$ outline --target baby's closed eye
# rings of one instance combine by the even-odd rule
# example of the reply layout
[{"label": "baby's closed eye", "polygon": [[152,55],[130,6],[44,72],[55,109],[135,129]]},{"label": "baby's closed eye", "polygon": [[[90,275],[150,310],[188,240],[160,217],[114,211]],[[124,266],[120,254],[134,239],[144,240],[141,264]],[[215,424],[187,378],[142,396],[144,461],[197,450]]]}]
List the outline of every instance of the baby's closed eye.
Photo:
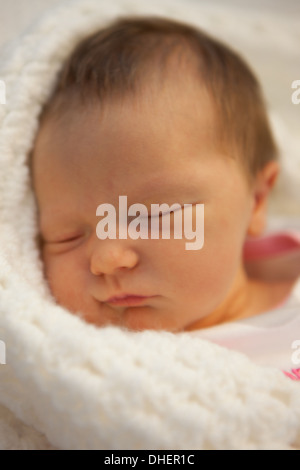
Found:
[{"label": "baby's closed eye", "polygon": [[52,236],[41,236],[42,247],[47,250],[49,250],[52,252],[58,253],[75,248],[82,243],[86,236],[85,232],[77,232],[68,234]]},{"label": "baby's closed eye", "polygon": [[166,205],[162,204],[164,205],[160,205],[160,208],[158,207],[159,205],[153,205],[154,207],[152,208],[151,206],[151,211],[149,211],[149,213],[148,218],[156,217],[160,217],[172,214],[174,212],[176,212],[181,210],[184,208],[183,205],[178,204],[174,204],[170,206]]}]

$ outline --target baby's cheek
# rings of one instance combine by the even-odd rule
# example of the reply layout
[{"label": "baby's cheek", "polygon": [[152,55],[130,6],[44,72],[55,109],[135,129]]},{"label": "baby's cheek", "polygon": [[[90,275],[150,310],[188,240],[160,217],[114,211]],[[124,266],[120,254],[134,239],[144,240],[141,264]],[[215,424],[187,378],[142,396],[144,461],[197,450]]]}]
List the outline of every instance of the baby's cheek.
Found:
[{"label": "baby's cheek", "polygon": [[44,253],[43,256],[45,277],[48,282],[52,294],[59,304],[71,310],[75,310],[78,308],[79,304],[80,293],[83,288],[79,269],[64,255],[59,255],[57,256]]},{"label": "baby's cheek", "polygon": [[238,243],[230,242],[229,234],[225,232],[223,237],[222,231],[219,227],[215,227],[214,224],[207,224],[203,248],[197,252],[187,252],[186,259],[191,258],[189,264],[189,271],[190,275],[189,282],[189,286],[194,294],[203,301],[206,299],[209,308],[214,308],[227,294],[233,282],[240,263],[239,247]]},{"label": "baby's cheek", "polygon": [[88,283],[89,273],[84,265],[80,264],[83,262],[79,254],[77,258],[74,253],[70,252],[59,256],[46,255],[44,258],[45,270],[45,274],[52,293],[58,304],[66,308],[72,313],[78,315],[86,321],[99,326],[104,326],[109,324],[120,325],[120,316],[107,306],[98,301],[92,299],[92,297],[89,293],[89,288]]}]

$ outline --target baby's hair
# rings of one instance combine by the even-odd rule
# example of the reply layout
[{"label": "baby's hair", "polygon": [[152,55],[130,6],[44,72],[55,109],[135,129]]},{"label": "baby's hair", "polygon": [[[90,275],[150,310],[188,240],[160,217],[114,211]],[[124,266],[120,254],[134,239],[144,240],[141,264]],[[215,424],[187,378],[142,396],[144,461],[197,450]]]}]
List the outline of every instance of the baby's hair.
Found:
[{"label": "baby's hair", "polygon": [[57,118],[73,106],[95,102],[95,97],[102,102],[110,99],[126,97],[141,92],[154,76],[162,81],[170,70],[170,63],[175,59],[177,68],[170,71],[176,79],[176,74],[181,73],[183,81],[192,77],[209,92],[214,108],[220,141],[229,156],[238,156],[250,183],[266,163],[277,158],[277,149],[271,131],[260,86],[255,76],[243,59],[226,45],[197,28],[180,22],[158,17],[125,17],[117,20],[87,37],[78,44],[63,66],[58,76],[52,95],[42,113],[41,120],[47,117]]}]

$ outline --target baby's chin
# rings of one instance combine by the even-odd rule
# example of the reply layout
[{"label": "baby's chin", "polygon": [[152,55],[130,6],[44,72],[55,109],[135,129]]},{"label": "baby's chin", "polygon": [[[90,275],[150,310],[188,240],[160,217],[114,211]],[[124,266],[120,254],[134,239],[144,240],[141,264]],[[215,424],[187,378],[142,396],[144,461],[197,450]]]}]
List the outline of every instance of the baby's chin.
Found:
[{"label": "baby's chin", "polygon": [[114,309],[103,303],[96,310],[92,309],[69,309],[72,313],[77,315],[83,320],[100,328],[111,326],[119,327],[133,332],[146,331],[144,330],[177,332],[183,331],[184,326],[175,324],[174,319],[170,313],[163,312],[158,309],[151,306],[146,306],[124,307],[118,309]]}]

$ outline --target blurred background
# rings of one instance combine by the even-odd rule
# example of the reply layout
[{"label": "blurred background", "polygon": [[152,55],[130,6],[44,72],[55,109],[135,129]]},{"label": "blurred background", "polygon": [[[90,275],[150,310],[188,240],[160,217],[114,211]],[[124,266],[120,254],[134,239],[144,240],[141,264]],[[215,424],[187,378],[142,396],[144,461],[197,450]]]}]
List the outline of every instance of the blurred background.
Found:
[{"label": "blurred background", "polygon": [[[207,11],[210,19],[207,23],[209,31],[232,46],[245,57],[260,80],[270,111],[280,118],[283,124],[278,131],[286,150],[286,158],[287,178],[295,178],[293,184],[285,183],[284,189],[291,203],[281,202],[280,198],[276,199],[274,212],[300,217],[300,106],[292,103],[291,96],[293,91],[291,85],[294,80],[300,80],[300,0],[182,0],[183,4],[193,3],[200,7],[199,14],[203,11],[203,27],[206,27],[205,16]],[[50,8],[63,3],[65,0],[0,0],[1,23],[0,34],[0,62],[1,60],[1,46],[14,38],[31,26],[38,16]],[[149,4],[152,0],[131,0],[131,4]],[[294,173],[298,165],[297,180]],[[162,5],[167,0],[160,0]]]},{"label": "blurred background", "polygon": [[[0,38],[0,45],[5,41],[13,37],[24,28],[38,15],[50,7],[63,2],[63,0],[0,0],[1,21]],[[189,0],[198,3],[206,3],[212,5],[216,5],[232,7],[245,10],[246,15],[248,10],[256,12],[258,16],[260,12],[268,12],[271,14],[278,14],[281,16],[293,18],[297,17],[300,22],[300,0]],[[139,0],[138,3],[146,2],[152,0]]]}]

